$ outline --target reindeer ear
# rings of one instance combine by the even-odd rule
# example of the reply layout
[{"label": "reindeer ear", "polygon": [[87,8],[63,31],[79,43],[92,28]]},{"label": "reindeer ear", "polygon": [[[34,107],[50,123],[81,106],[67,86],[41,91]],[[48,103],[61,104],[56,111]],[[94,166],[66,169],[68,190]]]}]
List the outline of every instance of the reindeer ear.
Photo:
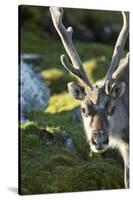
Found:
[{"label": "reindeer ear", "polygon": [[68,84],[68,88],[69,92],[73,97],[77,99],[82,100],[84,99],[86,95],[85,90],[82,86],[76,83],[72,82],[71,82],[69,83]]},{"label": "reindeer ear", "polygon": [[118,82],[120,83],[116,83],[112,85],[111,94],[111,95],[114,99],[122,97],[125,91],[126,87],[126,86],[125,82]]}]

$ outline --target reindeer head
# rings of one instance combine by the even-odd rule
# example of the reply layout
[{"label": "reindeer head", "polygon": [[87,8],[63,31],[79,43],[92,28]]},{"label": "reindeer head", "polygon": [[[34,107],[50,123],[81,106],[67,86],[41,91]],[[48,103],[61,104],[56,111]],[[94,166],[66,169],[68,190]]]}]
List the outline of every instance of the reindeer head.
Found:
[{"label": "reindeer head", "polygon": [[101,85],[92,85],[87,76],[85,72],[80,59],[76,50],[73,45],[72,40],[72,31],[73,33],[72,27],[65,28],[62,22],[63,11],[62,8],[52,7],[51,6],[50,10],[53,22],[54,25],[60,37],[68,55],[69,55],[72,65],[68,61],[65,55],[61,55],[61,61],[63,65],[67,70],[71,72],[79,78],[81,82],[81,84],[76,83],[72,82],[68,83],[68,89],[70,94],[81,102],[81,111],[85,127],[85,132],[86,130],[88,140],[90,144],[91,148],[94,152],[102,152],[106,150],[108,146],[109,142],[109,125],[108,121],[110,116],[115,112],[115,107],[119,99],[121,98],[125,91],[126,86],[125,82],[119,81],[121,76],[127,67],[129,60],[129,52],[123,62],[120,64],[121,55],[128,35],[128,14],[122,11],[123,19],[123,26],[117,40],[109,69],[106,76]]},{"label": "reindeer head", "polygon": [[112,86],[111,93],[107,95],[104,88],[104,85],[97,86],[97,85],[93,86],[93,90],[91,92],[91,90],[86,92],[85,88],[82,86],[76,83],[72,82],[68,84],[69,93],[75,98],[80,100],[81,104],[81,112],[88,141],[89,141],[91,147],[94,152],[102,152],[106,150],[108,146],[109,142],[109,122],[108,124],[109,117],[113,115],[115,111],[115,107],[117,103],[117,102],[124,93],[125,89],[125,83],[123,82],[117,83]]}]

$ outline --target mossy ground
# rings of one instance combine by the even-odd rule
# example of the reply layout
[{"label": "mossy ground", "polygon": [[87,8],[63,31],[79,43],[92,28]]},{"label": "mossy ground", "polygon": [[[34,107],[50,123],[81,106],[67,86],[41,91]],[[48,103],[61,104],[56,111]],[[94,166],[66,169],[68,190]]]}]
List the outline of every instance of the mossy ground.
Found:
[{"label": "mossy ground", "polygon": [[[51,90],[51,96],[49,105],[45,111],[33,111],[26,114],[30,122],[21,124],[20,128],[21,140],[22,144],[21,149],[21,193],[26,194],[52,193],[63,192],[82,191],[123,188],[123,172],[122,165],[112,156],[109,158],[104,158],[100,155],[96,154],[90,155],[90,150],[83,131],[82,123],[76,122],[73,118],[72,109],[79,105],[79,102],[75,100],[68,94],[67,87],[67,82],[76,80],[74,79],[76,78],[66,71],[61,65],[59,58],[64,51],[61,42],[52,38],[48,34],[37,31],[23,31],[21,37],[21,51],[24,53],[33,53],[40,54],[44,57],[41,66],[38,66],[42,75],[47,81],[48,85]],[[75,41],[75,45],[80,55],[88,75],[92,81],[102,78],[106,73],[113,49],[112,46],[95,43],[83,43]],[[55,134],[60,131],[65,131],[71,135],[76,145],[76,153],[67,150],[63,146],[56,138],[52,139],[45,137],[41,137],[36,134],[39,127],[45,128]]]}]

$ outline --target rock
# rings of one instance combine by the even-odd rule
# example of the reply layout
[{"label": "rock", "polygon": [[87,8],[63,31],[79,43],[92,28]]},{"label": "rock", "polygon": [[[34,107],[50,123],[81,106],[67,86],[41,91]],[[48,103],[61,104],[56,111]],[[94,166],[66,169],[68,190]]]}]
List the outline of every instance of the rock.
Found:
[{"label": "rock", "polygon": [[65,148],[71,151],[74,151],[75,153],[76,149],[76,148],[73,140],[70,136],[69,134],[64,131],[63,131],[61,135],[61,142]]},{"label": "rock", "polygon": [[30,54],[23,54],[21,55],[21,59],[25,62],[31,64],[32,62],[32,65],[34,61],[38,61],[42,59],[42,56],[41,55],[29,53]]},{"label": "rock", "polygon": [[40,65],[42,64],[43,60],[44,57],[41,55],[29,53],[27,55],[26,53],[21,55],[21,60],[23,60],[23,62],[29,65],[30,65],[30,66],[34,72],[38,72],[37,73],[41,71],[41,66]]},{"label": "rock", "polygon": [[66,149],[67,148],[69,150],[75,150],[75,146],[72,139],[71,138],[67,138],[67,139],[64,145]]},{"label": "rock", "polygon": [[21,109],[20,120],[23,121],[24,119],[24,113],[28,111],[37,110],[42,110],[47,107],[49,100],[50,92],[45,81],[44,81],[40,75],[40,74],[35,73],[31,68],[31,65],[26,64],[21,58],[20,69],[20,111]]}]

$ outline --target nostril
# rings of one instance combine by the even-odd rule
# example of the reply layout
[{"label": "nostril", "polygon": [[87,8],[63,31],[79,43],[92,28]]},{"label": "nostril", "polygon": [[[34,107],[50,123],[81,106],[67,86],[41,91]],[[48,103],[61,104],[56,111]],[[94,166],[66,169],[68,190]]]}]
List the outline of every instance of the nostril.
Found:
[{"label": "nostril", "polygon": [[103,144],[106,145],[109,143],[109,138],[107,137],[105,141],[104,140]]},{"label": "nostril", "polygon": [[108,145],[109,141],[109,138],[107,134],[105,133],[107,132],[104,132],[100,133],[102,132],[98,132],[94,134],[93,133],[92,140],[92,144],[96,146]]}]

